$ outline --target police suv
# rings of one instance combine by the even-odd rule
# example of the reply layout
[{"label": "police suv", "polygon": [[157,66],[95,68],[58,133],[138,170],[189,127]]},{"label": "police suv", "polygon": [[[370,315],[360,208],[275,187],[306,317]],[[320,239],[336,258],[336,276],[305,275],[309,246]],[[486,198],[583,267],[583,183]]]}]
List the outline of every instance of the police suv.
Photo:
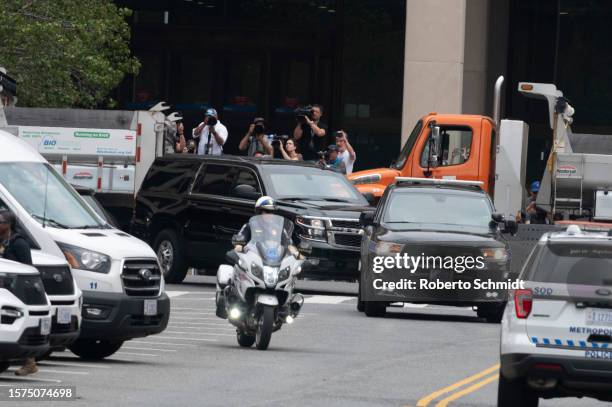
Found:
[{"label": "police suv", "polygon": [[582,231],[577,225],[570,225],[565,232],[549,233],[542,237],[526,261],[520,276],[525,282],[524,289],[515,290],[509,299],[502,322],[501,345],[501,365],[498,395],[498,406],[537,406],[539,398],[570,397],[592,397],[604,401],[612,401],[612,233]]},{"label": "police suv", "polygon": [[39,272],[33,267],[0,258],[0,372],[5,371],[11,362],[22,360],[26,358],[39,356],[48,351],[51,327],[50,303],[46,294]]}]

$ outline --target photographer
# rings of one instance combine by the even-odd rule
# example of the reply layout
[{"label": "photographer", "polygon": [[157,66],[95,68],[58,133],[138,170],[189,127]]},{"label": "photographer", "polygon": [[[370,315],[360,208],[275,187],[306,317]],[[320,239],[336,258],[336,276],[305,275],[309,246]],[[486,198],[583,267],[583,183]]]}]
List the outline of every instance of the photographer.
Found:
[{"label": "photographer", "polygon": [[227,140],[228,134],[227,128],[218,120],[217,110],[210,108],[206,111],[204,120],[192,132],[194,139],[199,139],[197,154],[202,155],[206,154],[213,155],[221,155],[223,152],[223,146]]},{"label": "photographer", "polygon": [[294,139],[288,139],[283,147],[283,141],[279,142],[279,147],[281,154],[285,160],[303,161],[303,158],[301,154],[297,153],[297,150]]},{"label": "photographer", "polygon": [[346,174],[346,167],[342,159],[340,158],[338,148],[337,146],[332,144],[327,147],[327,151],[322,151],[318,152],[319,158],[319,163],[322,167],[327,168],[339,173]]},{"label": "photographer", "polygon": [[336,132],[336,144],[338,148],[339,154],[338,154],[344,163],[346,168],[346,174],[348,175],[352,173],[354,164],[356,160],[356,155],[355,151],[349,142],[346,132],[342,130]]},{"label": "photographer", "polygon": [[317,159],[317,152],[321,143],[326,135],[327,130],[327,126],[320,121],[323,113],[323,109],[321,105],[316,104],[309,107],[301,108],[296,109],[296,115],[298,122],[293,133],[293,139],[299,143],[299,148],[303,155],[305,161],[314,161]]},{"label": "photographer", "polygon": [[269,141],[269,137],[265,134],[265,122],[263,118],[259,117],[254,119],[253,123],[249,127],[248,131],[239,143],[239,150],[243,151],[248,149],[248,156],[253,156],[257,153],[264,155],[273,155],[273,147]]}]

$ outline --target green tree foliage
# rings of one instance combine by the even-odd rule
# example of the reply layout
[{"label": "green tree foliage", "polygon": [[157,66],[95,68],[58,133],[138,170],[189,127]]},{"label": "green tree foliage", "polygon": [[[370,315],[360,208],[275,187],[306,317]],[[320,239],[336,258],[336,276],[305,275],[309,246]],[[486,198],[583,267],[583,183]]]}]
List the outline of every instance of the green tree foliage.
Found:
[{"label": "green tree foliage", "polygon": [[129,47],[130,29],[125,19],[132,11],[115,6],[111,0],[0,0],[0,66],[4,66],[18,83],[18,102],[19,106],[52,107],[78,107],[91,108],[102,104],[112,105],[113,101],[108,98],[109,92],[117,86],[126,74],[136,74],[140,66],[137,59],[131,56]]}]

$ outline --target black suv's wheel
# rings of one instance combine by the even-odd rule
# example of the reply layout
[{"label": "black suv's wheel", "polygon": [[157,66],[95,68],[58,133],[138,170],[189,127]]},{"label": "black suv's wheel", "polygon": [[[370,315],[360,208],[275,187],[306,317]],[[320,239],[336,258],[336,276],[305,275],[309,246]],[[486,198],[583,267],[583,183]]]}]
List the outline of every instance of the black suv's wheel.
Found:
[{"label": "black suv's wheel", "polygon": [[119,350],[123,343],[123,341],[113,341],[89,339],[78,339],[70,345],[69,348],[72,352],[83,359],[96,360],[100,360],[112,355]]},{"label": "black suv's wheel", "polygon": [[361,293],[361,286],[360,277],[358,280],[358,287],[357,306],[357,310],[360,312],[364,312],[365,310],[365,301],[362,300]]},{"label": "black suv's wheel", "polygon": [[9,368],[10,364],[9,362],[0,362],[0,373],[4,372],[5,371]]},{"label": "black suv's wheel", "polygon": [[364,305],[364,310],[365,314],[369,317],[384,317],[386,313],[386,303],[382,302],[366,301]]},{"label": "black suv's wheel", "polygon": [[157,255],[165,281],[169,283],[179,283],[183,281],[188,271],[188,266],[185,257],[184,250],[179,238],[174,230],[170,229],[163,229],[156,237],[154,244],[154,249]]},{"label": "black suv's wheel", "polygon": [[509,380],[503,377],[500,371],[499,378],[497,407],[515,407],[519,406],[524,407],[537,407],[539,403],[539,398],[527,385],[524,380]]},{"label": "black suv's wheel", "polygon": [[477,311],[477,316],[481,318],[485,318],[487,322],[492,323],[500,323],[503,317],[505,307],[505,303],[503,304],[493,304],[479,305]]}]

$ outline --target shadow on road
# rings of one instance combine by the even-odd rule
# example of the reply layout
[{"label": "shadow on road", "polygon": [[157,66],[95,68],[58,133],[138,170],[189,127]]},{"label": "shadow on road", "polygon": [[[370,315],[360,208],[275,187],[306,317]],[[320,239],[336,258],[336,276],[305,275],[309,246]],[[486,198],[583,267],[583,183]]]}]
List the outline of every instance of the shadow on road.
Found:
[{"label": "shadow on road", "polygon": [[478,316],[457,315],[453,315],[429,313],[400,312],[387,312],[386,318],[391,319],[405,319],[425,321],[455,322],[465,323],[466,322],[487,324],[486,320],[476,317]]},{"label": "shadow on road", "polygon": [[156,365],[156,363],[151,363],[146,361],[132,360],[105,359],[101,360],[94,360],[82,359],[77,357],[61,356],[51,356],[40,362],[47,362],[51,363],[54,361],[59,361],[70,362],[78,364],[80,362],[88,364],[105,364],[128,365]]}]

